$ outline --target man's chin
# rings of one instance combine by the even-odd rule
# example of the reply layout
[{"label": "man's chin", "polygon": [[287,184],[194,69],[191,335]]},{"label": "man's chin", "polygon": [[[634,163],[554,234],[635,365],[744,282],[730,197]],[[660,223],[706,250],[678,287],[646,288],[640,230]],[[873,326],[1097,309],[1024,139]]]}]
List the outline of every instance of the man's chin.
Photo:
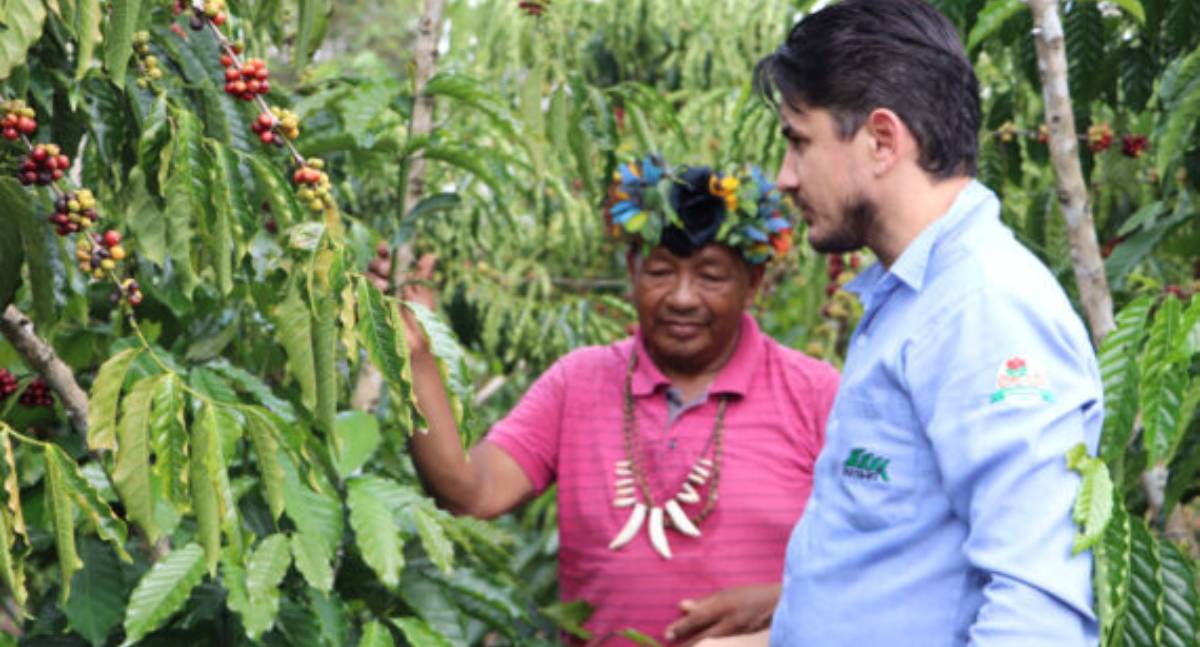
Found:
[{"label": "man's chin", "polygon": [[855,239],[851,239],[847,237],[815,237],[810,233],[808,240],[810,247],[819,253],[828,254],[837,254],[853,252],[860,250],[865,246],[865,242]]},{"label": "man's chin", "polygon": [[697,363],[701,363],[701,358],[708,346],[700,336],[686,340],[679,340],[672,338],[666,339],[658,338],[654,354],[659,361],[668,364],[665,368],[684,371],[689,370]]}]

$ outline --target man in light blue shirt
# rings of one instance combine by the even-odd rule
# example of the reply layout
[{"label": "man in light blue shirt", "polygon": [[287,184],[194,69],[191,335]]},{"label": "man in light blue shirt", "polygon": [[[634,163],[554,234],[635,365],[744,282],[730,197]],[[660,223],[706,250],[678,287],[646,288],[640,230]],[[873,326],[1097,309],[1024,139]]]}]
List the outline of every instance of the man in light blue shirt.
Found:
[{"label": "man in light blue shirt", "polygon": [[952,24],[920,0],[846,0],[810,15],[795,26],[784,45],[756,67],[756,85],[778,108],[788,148],[777,184],[803,209],[810,243],[819,251],[840,253],[868,246],[880,260],[847,286],[861,298],[865,312],[853,336],[806,513],[790,538],[781,599],[769,634],[772,647],[861,645],[1070,647],[1097,644],[1098,626],[1092,609],[1090,552],[1072,556],[1072,506],[1080,481],[1066,466],[1065,453],[1080,441],[1095,452],[1103,417],[1100,376],[1087,332],[1054,277],[999,221],[999,201],[974,176],[980,113],[977,82]]}]

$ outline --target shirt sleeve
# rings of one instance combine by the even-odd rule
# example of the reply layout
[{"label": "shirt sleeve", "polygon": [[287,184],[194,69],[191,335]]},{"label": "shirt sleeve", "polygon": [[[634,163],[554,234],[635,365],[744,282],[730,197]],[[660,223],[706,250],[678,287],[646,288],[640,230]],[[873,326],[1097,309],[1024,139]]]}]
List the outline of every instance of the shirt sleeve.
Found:
[{"label": "shirt sleeve", "polygon": [[1097,628],[1091,605],[1091,553],[1070,554],[1076,530],[1070,515],[1080,480],[1066,465],[1065,453],[1080,441],[1095,451],[1103,411],[1096,360],[1081,324],[1063,299],[1041,299],[1054,305],[1039,308],[1038,298],[983,287],[941,314],[923,329],[931,332],[911,344],[905,354],[905,375],[953,510],[969,526],[962,550],[984,584],[982,605],[968,632],[971,646],[1069,646],[1095,644]]},{"label": "shirt sleeve", "polygon": [[535,493],[541,494],[555,479],[563,408],[566,395],[566,373],[570,355],[557,362],[535,381],[513,409],[490,429],[484,441],[492,443],[506,452],[516,461],[533,485]]}]

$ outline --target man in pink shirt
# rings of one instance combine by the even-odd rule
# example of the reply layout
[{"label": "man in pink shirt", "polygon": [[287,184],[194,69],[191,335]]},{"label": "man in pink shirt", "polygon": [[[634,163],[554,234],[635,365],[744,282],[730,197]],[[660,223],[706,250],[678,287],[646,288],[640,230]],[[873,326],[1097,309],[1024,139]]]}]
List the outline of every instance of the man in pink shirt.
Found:
[{"label": "man in pink shirt", "polygon": [[[837,387],[836,370],[765,337],[747,311],[762,280],[765,263],[786,251],[791,232],[772,186],[756,171],[745,179],[720,175],[705,168],[670,170],[655,158],[622,166],[607,213],[610,229],[631,239],[627,260],[640,327],[632,338],[606,346],[578,349],[557,361],[465,460],[443,385],[425,339],[409,320],[408,335],[417,403],[431,429],[413,439],[414,462],[443,505],[455,513],[494,518],[558,482],[560,592],[564,600],[584,599],[596,609],[586,626],[600,645],[632,644],[613,634],[629,627],[669,644],[690,645],[704,638],[766,629],[778,597],[787,540],[810,495],[813,465],[823,441],[825,421]],[[431,305],[433,294],[412,284],[405,296]],[[425,258],[417,274],[429,275],[433,260]]]}]

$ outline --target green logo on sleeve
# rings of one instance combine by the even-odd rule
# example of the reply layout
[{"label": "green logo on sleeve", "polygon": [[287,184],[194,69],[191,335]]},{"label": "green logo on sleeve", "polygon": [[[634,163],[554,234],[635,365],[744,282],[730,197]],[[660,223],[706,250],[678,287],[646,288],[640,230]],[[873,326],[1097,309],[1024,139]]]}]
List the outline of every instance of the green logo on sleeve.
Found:
[{"label": "green logo on sleeve", "polygon": [[854,448],[843,465],[843,473],[847,476],[864,480],[880,480],[884,482],[890,482],[887,470],[890,459],[884,456],[875,454],[864,448]]}]

